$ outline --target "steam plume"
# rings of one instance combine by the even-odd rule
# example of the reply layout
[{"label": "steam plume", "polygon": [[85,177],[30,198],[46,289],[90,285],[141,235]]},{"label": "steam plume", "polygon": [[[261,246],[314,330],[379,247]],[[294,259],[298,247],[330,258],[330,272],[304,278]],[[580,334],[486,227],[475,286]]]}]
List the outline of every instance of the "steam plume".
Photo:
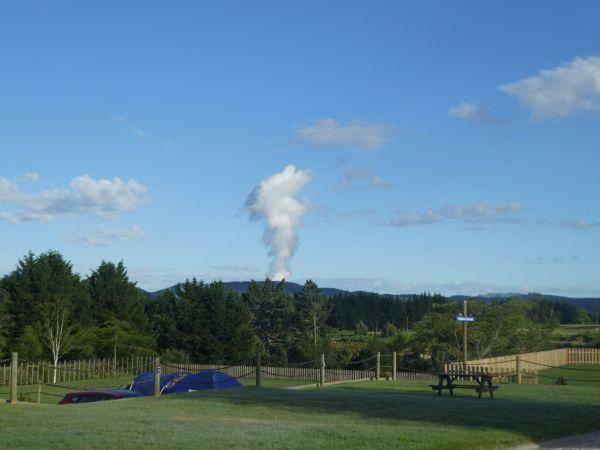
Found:
[{"label": "steam plume", "polygon": [[288,279],[291,274],[289,262],[297,247],[297,238],[296,229],[300,224],[301,219],[308,209],[308,203],[297,199],[293,196],[304,187],[312,178],[309,170],[298,170],[292,165],[288,165],[281,171],[261,181],[250,193],[245,203],[245,209],[249,212],[251,220],[264,220],[266,225],[263,240],[265,244],[269,249],[269,255],[272,259],[271,264],[271,275],[274,280]]}]

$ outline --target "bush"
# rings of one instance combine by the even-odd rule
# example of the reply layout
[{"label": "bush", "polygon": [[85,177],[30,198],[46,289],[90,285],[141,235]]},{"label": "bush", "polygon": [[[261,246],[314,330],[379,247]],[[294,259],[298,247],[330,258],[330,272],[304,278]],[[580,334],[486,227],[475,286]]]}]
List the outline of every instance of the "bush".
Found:
[{"label": "bush", "polygon": [[17,396],[17,400],[23,402],[34,402],[34,400],[29,393],[18,393]]},{"label": "bush", "polygon": [[168,363],[190,363],[190,358],[189,354],[182,350],[178,349],[171,348],[164,351],[161,355],[161,361]]},{"label": "bush", "polygon": [[567,385],[567,380],[562,376],[556,380],[555,384],[560,385]]}]

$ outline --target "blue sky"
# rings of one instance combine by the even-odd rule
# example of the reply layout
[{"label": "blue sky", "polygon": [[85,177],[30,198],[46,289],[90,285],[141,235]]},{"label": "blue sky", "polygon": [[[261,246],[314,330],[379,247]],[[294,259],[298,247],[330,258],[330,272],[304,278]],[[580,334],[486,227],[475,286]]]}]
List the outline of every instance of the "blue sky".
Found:
[{"label": "blue sky", "polygon": [[312,278],[325,286],[399,293],[427,290],[449,294],[506,291],[536,291],[577,296],[600,296],[600,205],[600,153],[598,147],[600,116],[600,5],[594,1],[468,2],[216,2],[211,5],[194,2],[12,2],[0,6],[0,273],[8,273],[27,251],[60,250],[84,276],[102,260],[124,260],[139,286],[153,291],[192,276],[204,279],[240,280],[282,273],[294,282]]}]

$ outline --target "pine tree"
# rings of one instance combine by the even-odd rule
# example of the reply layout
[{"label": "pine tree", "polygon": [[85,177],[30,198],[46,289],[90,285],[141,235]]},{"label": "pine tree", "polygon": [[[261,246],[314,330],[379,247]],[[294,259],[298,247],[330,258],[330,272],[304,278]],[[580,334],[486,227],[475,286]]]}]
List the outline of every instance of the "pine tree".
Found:
[{"label": "pine tree", "polygon": [[283,362],[287,361],[287,353],[292,339],[293,331],[290,327],[293,315],[293,306],[290,296],[285,293],[285,281],[275,283],[267,277],[263,283],[251,282],[244,296],[244,301],[250,309],[253,329],[260,343],[261,349],[270,361]]},{"label": "pine tree", "polygon": [[122,261],[117,264],[103,261],[97,269],[88,277],[87,282],[90,296],[92,317],[96,325],[99,326],[115,319],[120,320],[126,319],[139,330],[144,329],[147,325],[144,309],[145,298],[137,288],[135,283],[129,280],[126,269]]},{"label": "pine tree", "polygon": [[296,307],[299,317],[303,335],[309,339],[312,348],[314,359],[317,359],[319,352],[319,344],[320,338],[323,333],[328,312],[328,306],[327,297],[321,292],[316,283],[311,280],[307,280],[302,291],[296,298]]}]

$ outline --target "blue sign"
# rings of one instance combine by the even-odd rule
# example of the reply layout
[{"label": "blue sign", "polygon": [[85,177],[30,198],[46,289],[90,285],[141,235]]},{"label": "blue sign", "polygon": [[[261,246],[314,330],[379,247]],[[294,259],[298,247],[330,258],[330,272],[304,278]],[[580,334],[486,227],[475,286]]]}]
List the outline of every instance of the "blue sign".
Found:
[{"label": "blue sign", "polygon": [[475,318],[471,316],[463,316],[462,314],[458,314],[456,317],[456,320],[460,322],[474,322],[475,320]]}]

